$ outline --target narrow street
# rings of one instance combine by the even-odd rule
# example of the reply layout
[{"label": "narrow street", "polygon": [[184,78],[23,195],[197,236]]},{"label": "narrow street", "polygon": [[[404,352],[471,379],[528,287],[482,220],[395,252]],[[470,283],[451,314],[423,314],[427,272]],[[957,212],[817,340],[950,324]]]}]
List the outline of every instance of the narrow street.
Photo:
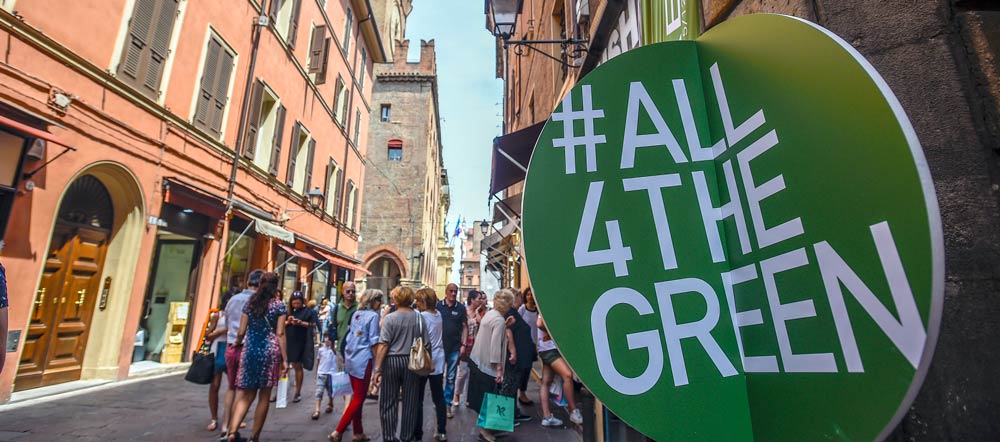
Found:
[{"label": "narrow street", "polygon": [[[0,408],[0,441],[182,441],[216,441],[218,433],[205,431],[209,416],[206,403],[207,387],[184,382],[182,373],[164,377],[125,384],[60,399],[24,406],[15,405]],[[342,401],[337,401],[334,413],[321,415],[318,421],[309,420],[313,407],[314,373],[307,372],[301,403],[291,403],[284,410],[271,408],[261,441],[325,441],[341,416],[344,405]],[[530,382],[531,395],[536,401],[535,405],[523,409],[535,418],[518,426],[514,433],[502,439],[509,442],[523,441],[580,442],[579,433],[569,428],[552,429],[541,427],[537,402],[538,383]],[[477,441],[476,414],[462,407],[448,423],[448,441]],[[377,404],[375,400],[367,400],[364,407],[364,422],[366,433],[374,441],[381,441]],[[434,426],[433,404],[428,390],[424,403],[425,409],[424,440],[431,440]],[[568,423],[566,411],[554,408],[556,415]],[[344,439],[349,441],[352,434],[349,428]],[[248,418],[248,427],[252,425],[252,413]],[[244,431],[243,436],[249,436],[249,431]]]}]

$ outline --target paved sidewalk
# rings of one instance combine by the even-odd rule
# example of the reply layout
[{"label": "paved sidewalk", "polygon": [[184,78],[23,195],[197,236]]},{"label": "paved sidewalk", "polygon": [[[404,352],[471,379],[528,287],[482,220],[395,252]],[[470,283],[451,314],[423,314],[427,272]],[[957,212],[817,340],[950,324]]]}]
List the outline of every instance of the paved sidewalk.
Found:
[{"label": "paved sidewalk", "polygon": [[[216,441],[219,433],[204,430],[209,418],[207,407],[207,386],[199,386],[184,381],[181,373],[87,392],[71,397],[17,407],[0,407],[0,441]],[[337,400],[334,414],[323,414],[317,422],[309,419],[313,408],[314,372],[307,372],[303,390],[303,402],[290,404],[285,410],[271,408],[261,441],[325,441],[339,419],[344,407],[343,400]],[[568,428],[552,429],[541,427],[537,402],[538,383],[530,382],[530,396],[536,399],[535,405],[523,409],[535,418],[519,426],[514,433],[502,438],[503,442],[528,441],[579,442],[581,438],[578,432]],[[476,413],[462,407],[448,423],[448,441],[477,441]],[[364,407],[364,422],[366,433],[375,441],[382,441],[378,418],[377,401],[367,400]],[[425,440],[431,440],[434,430],[434,412],[428,389],[425,401]],[[558,416],[568,423],[565,412],[553,407]],[[344,440],[350,440],[350,427]]]}]

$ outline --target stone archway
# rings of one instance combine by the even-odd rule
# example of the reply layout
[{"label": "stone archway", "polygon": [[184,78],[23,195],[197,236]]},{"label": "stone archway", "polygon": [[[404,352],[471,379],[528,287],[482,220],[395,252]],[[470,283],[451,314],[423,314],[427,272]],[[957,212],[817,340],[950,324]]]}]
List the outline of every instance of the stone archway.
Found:
[{"label": "stone archway", "polygon": [[[80,171],[70,180],[61,197],[58,212],[54,216],[46,260],[35,297],[26,345],[29,339],[35,339],[35,351],[22,353],[16,384],[18,390],[81,379],[116,378],[123,334],[144,226],[143,194],[134,174],[118,163],[103,162],[94,164]],[[66,344],[70,339],[75,343],[71,346]]]},{"label": "stone archway", "polygon": [[370,273],[366,280],[366,288],[381,289],[384,293],[388,293],[394,288],[400,284],[402,280],[407,279],[408,268],[405,261],[397,250],[390,246],[383,246],[374,249],[367,254],[364,265]]}]

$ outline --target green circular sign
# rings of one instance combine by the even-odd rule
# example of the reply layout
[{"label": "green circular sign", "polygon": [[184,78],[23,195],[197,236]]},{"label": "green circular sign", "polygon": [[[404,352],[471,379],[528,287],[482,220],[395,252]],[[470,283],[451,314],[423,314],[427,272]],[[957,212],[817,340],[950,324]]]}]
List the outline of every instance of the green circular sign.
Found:
[{"label": "green circular sign", "polygon": [[670,42],[634,49],[597,68],[570,91],[545,125],[530,163],[523,198],[524,247],[532,284],[551,332],[565,357],[589,389],[619,417],[656,440],[867,440],[885,437],[902,417],[917,392],[931,360],[943,303],[943,242],[936,197],[920,144],[898,101],[872,66],[847,43],[820,27],[792,17],[759,14],[726,21],[695,41]]}]

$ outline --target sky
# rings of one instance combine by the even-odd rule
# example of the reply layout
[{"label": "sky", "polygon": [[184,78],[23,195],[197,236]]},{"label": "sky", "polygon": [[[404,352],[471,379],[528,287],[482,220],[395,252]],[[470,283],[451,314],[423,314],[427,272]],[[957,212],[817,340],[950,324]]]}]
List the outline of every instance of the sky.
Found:
[{"label": "sky", "polygon": [[[458,219],[469,220],[467,227],[478,228],[473,221],[493,216],[488,201],[490,179],[492,140],[501,133],[502,81],[495,77],[495,41],[486,29],[483,2],[466,0],[413,0],[413,10],[407,20],[406,38],[411,41],[409,59],[414,61],[419,58],[420,39],[435,41],[444,165],[448,169],[451,199],[447,228],[451,236]],[[497,283],[484,275],[482,289],[497,288]],[[456,248],[456,270],[460,251]],[[457,276],[453,271],[452,279],[457,283]]]}]

